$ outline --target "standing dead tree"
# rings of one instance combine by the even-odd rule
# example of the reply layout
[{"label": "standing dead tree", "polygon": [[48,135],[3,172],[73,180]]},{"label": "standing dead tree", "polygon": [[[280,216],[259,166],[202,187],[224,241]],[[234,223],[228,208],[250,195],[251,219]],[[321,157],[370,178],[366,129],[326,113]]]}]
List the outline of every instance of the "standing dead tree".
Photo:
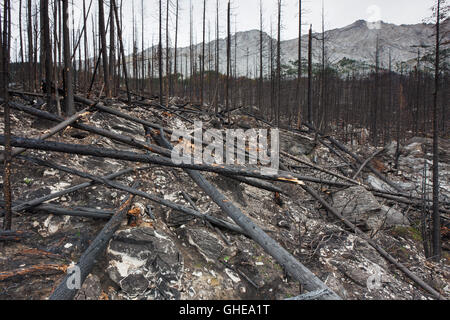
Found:
[{"label": "standing dead tree", "polygon": [[[51,91],[53,77],[52,72],[53,71],[52,64],[52,47],[50,39],[50,29],[49,8],[49,4],[48,0],[40,0],[41,20],[41,28],[42,26],[41,35],[41,56],[45,62],[44,61],[45,69],[45,82],[47,106],[49,108],[52,101],[52,89]],[[68,19],[64,21],[68,21]]]},{"label": "standing dead tree", "polygon": [[175,38],[174,57],[174,78],[175,76],[174,83],[174,87],[173,89],[175,94],[177,94],[178,78],[178,63],[177,65],[178,59],[178,39],[179,19],[179,0],[176,0],[176,4],[175,23]]},{"label": "standing dead tree", "polygon": [[226,105],[226,110],[228,113],[228,122],[231,123],[230,108],[229,94],[230,88],[230,82],[231,60],[231,8],[230,1],[228,2],[227,13],[227,65],[226,86],[226,91],[225,95]]},{"label": "standing dead tree", "polygon": [[1,11],[0,14],[0,65],[1,63],[0,72],[0,97],[4,99],[3,103],[4,111],[4,123],[5,145],[4,161],[3,184],[3,190],[6,203],[5,208],[6,214],[3,227],[5,231],[11,230],[12,224],[12,212],[11,208],[12,204],[12,197],[10,177],[11,177],[11,164],[12,160],[11,153],[11,131],[10,112],[8,86],[9,84],[9,72],[10,50],[10,42],[11,36],[9,29],[11,23],[10,18],[10,0],[4,0],[3,26],[3,30],[1,30]]},{"label": "standing dead tree", "polygon": [[[124,50],[122,34],[122,30],[119,18],[119,15],[117,7],[116,0],[111,0],[111,3],[114,9],[114,13],[116,22],[117,29],[119,40],[121,57],[124,76],[126,85],[127,93],[128,103],[131,103],[131,97],[128,80],[127,67],[125,54]],[[111,23],[113,23],[112,20]]]},{"label": "standing dead tree", "polygon": [[200,103],[202,107],[204,103],[204,87],[205,67],[205,45],[206,39],[205,41],[206,29],[206,0],[203,0],[203,29],[202,36],[203,34],[202,41],[202,47],[201,68],[201,73],[200,77],[201,77],[200,83],[201,81],[200,88]]},{"label": "standing dead tree", "polygon": [[278,0],[278,16],[277,43],[277,97],[276,118],[276,123],[279,128],[280,124],[281,102],[281,12],[282,0]]},{"label": "standing dead tree", "polygon": [[110,8],[109,17],[110,25],[109,23],[110,29],[110,39],[109,46],[110,44],[109,63],[109,72],[111,91],[111,93],[114,97],[116,94],[116,70],[115,66],[116,60],[116,47],[115,43],[116,39],[115,29],[114,16],[114,8],[111,0],[110,2]]},{"label": "standing dead tree", "polygon": [[167,109],[169,105],[170,95],[170,84],[171,80],[170,59],[169,35],[169,14],[170,0],[166,0],[166,33],[165,31],[166,39],[166,59],[165,63],[166,71],[166,79],[165,83],[166,99],[166,107]]},{"label": "standing dead tree", "polygon": [[101,45],[102,65],[103,65],[104,79],[106,97],[111,98],[110,80],[108,62],[107,48],[106,35],[104,5],[103,0],[98,0],[99,28]]},{"label": "standing dead tree", "polygon": [[297,75],[296,98],[296,102],[298,110],[297,113],[297,128],[300,129],[301,127],[301,94],[300,94],[302,71],[302,51],[301,53],[302,47],[302,0],[299,0],[299,14],[298,47],[298,62]]},{"label": "standing dead tree", "polygon": [[441,257],[441,219],[439,209],[439,135],[438,102],[440,70],[440,31],[441,9],[441,0],[437,0],[436,11],[436,30],[435,75],[435,89],[433,99],[433,226],[432,237],[433,257],[435,261],[440,261]]},{"label": "standing dead tree", "polygon": [[163,105],[163,79],[162,58],[162,0],[160,0],[159,3],[159,33],[158,54],[158,60],[159,80],[159,96],[160,104]]},{"label": "standing dead tree", "polygon": [[314,124],[313,120],[312,99],[312,25],[310,25],[308,40],[308,122],[312,127]]},{"label": "standing dead tree", "polygon": [[[68,115],[73,115],[75,112],[74,99],[73,78],[72,53],[70,45],[70,34],[68,22],[69,18],[69,5],[68,0],[63,0],[63,27],[64,67],[64,112]],[[46,88],[50,93],[51,87]]]},{"label": "standing dead tree", "polygon": [[259,45],[259,50],[260,52],[259,57],[260,61],[259,62],[260,66],[259,67],[259,81],[258,100],[258,106],[261,111],[262,111],[263,92],[264,80],[263,56],[263,9],[262,0],[260,0],[260,24]]},{"label": "standing dead tree", "polygon": [[32,0],[28,0],[27,3],[27,26],[28,48],[28,66],[31,71],[29,78],[29,90],[34,91],[35,87],[35,80],[36,76],[34,72],[35,68],[33,64],[33,35],[32,14]]}]

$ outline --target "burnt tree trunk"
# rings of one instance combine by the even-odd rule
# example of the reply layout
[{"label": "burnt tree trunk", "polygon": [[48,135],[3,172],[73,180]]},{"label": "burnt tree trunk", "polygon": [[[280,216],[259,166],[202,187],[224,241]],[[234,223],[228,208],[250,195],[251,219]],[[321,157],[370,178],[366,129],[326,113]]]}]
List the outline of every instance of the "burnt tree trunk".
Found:
[{"label": "burnt tree trunk", "polygon": [[435,69],[435,88],[433,100],[433,230],[432,234],[433,256],[434,260],[438,262],[441,258],[441,225],[439,207],[439,150],[438,139],[439,129],[438,108],[437,104],[439,89],[440,45],[440,8],[441,0],[437,0],[437,11],[436,34],[436,46]]},{"label": "burnt tree trunk", "polygon": [[107,48],[106,35],[105,23],[104,14],[104,7],[103,0],[98,0],[99,13],[99,31],[100,35],[101,47],[102,62],[104,75],[105,93],[107,98],[111,98],[110,82],[108,62]]},{"label": "burnt tree trunk", "polygon": [[[63,0],[63,36],[64,58],[64,107],[65,105],[64,112],[68,115],[73,115],[75,112],[74,100],[73,83],[73,69],[71,56],[70,37],[70,33],[68,24],[69,16],[69,5],[68,0]],[[47,87],[49,92],[51,91],[51,87]]]}]

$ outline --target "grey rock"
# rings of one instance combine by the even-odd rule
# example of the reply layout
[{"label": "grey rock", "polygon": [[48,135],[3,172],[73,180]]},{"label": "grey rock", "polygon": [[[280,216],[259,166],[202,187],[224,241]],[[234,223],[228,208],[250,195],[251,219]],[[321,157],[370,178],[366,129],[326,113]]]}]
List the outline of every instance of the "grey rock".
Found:
[{"label": "grey rock", "polygon": [[389,192],[397,192],[387,184],[373,175],[369,175],[367,179],[367,183],[373,188],[377,190]]},{"label": "grey rock", "polygon": [[169,211],[167,214],[166,219],[167,225],[171,227],[179,227],[188,223],[195,219],[193,216],[178,212],[179,211]]},{"label": "grey rock", "polygon": [[341,191],[337,192],[333,195],[333,201],[335,208],[339,210],[343,215],[348,216],[365,214],[370,213],[377,213],[380,211],[381,207],[374,195],[363,187],[359,186],[354,186]]},{"label": "grey rock", "polygon": [[[107,272],[112,280],[121,287],[123,291],[131,296],[142,295],[149,288],[158,293],[156,297],[171,297],[175,296],[172,289],[182,278],[184,265],[181,253],[177,250],[174,242],[165,233],[148,228],[136,228],[117,232],[110,243],[107,250],[108,264]],[[172,292],[166,295],[166,290]]]},{"label": "grey rock", "polygon": [[311,154],[314,150],[317,144],[312,140],[295,135],[284,138],[283,136],[281,139],[281,146],[283,150],[287,150],[288,153],[294,156],[301,157],[299,156],[307,155]]},{"label": "grey rock", "polygon": [[214,181],[219,188],[230,193],[231,196],[234,201],[244,206],[247,206],[247,204],[243,193],[245,189],[242,183],[236,180],[223,176],[218,176]]},{"label": "grey rock", "polygon": [[396,154],[397,150],[397,142],[393,141],[386,147],[386,151],[385,152],[389,157],[394,158]]},{"label": "grey rock", "polygon": [[386,219],[385,224],[387,226],[409,226],[410,224],[409,220],[400,212],[398,210],[383,205],[381,208],[381,218]]},{"label": "grey rock", "polygon": [[361,186],[356,186],[338,192],[333,195],[333,199],[334,207],[340,212],[349,220],[354,223],[372,230],[375,225],[373,219],[380,213],[381,207],[374,195]]},{"label": "grey rock", "polygon": [[129,295],[131,296],[135,296],[140,295],[145,293],[145,292],[148,288],[150,283],[145,277],[142,273],[135,273],[129,275],[120,281],[120,285],[123,291]]},{"label": "grey rock", "polygon": [[102,292],[100,281],[99,277],[93,274],[90,274],[87,278],[83,284],[82,288],[79,291],[75,298],[75,300],[98,300]]},{"label": "grey rock", "polygon": [[186,235],[188,242],[198,250],[200,254],[204,257],[207,262],[214,263],[221,257],[223,253],[225,248],[222,244],[220,239],[214,235],[203,229],[197,228],[195,229],[190,229],[186,230]]}]

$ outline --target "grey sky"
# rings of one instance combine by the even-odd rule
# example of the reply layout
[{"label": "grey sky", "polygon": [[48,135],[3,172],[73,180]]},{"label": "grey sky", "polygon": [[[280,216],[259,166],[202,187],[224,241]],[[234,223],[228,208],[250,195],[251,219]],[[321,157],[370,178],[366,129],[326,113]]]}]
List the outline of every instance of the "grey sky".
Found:
[{"label": "grey sky", "polygon": [[[420,23],[425,18],[431,15],[430,7],[434,4],[435,0],[324,0],[325,8],[325,30],[342,27],[350,24],[359,19],[372,20],[382,20],[386,22],[398,24],[413,24]],[[233,20],[232,25],[233,33],[236,27],[238,31],[245,31],[253,29],[259,29],[259,0],[232,0],[232,8]],[[180,6],[180,21],[179,46],[185,46],[189,44],[189,3],[192,2],[194,15],[195,42],[201,42],[203,0],[179,0]],[[298,18],[298,0],[283,0],[282,17],[283,28],[282,33],[283,40],[297,38]],[[144,0],[144,11],[145,29],[144,36],[147,47],[152,43],[152,39],[156,44],[158,31],[158,0]],[[321,31],[321,16],[322,0],[303,0],[304,13],[303,17],[305,25],[302,32],[307,33],[308,25],[312,22],[314,31]],[[123,0],[124,20],[124,36],[127,48],[131,47],[132,21],[132,6],[133,0]],[[271,19],[274,24],[274,31],[276,24],[277,0],[263,0],[264,24],[264,30],[270,34]],[[207,23],[211,28],[211,39],[215,39],[215,14],[216,0],[207,0]],[[226,37],[226,0],[220,0],[220,37]],[[75,23],[76,29],[81,22],[82,0],[74,0],[75,6]],[[140,42],[141,0],[134,0],[138,30],[139,48]],[[170,25],[171,39],[175,38],[174,33],[175,20],[174,16],[176,0],[170,0],[172,4]],[[18,0],[13,0],[14,15],[18,15]],[[94,0],[91,13],[97,11],[97,1]],[[14,37],[18,34],[16,30]],[[90,0],[86,0],[88,5]]]},{"label": "grey sky", "polygon": [[[374,19],[397,24],[414,24],[419,23],[431,14],[430,8],[436,0],[324,0],[325,12],[325,28],[330,29],[342,27],[350,24],[359,19],[369,20]],[[259,29],[259,0],[232,0],[232,13],[235,17],[233,23],[232,30],[236,26],[238,31],[245,31],[253,29]],[[283,0],[282,17],[283,26],[282,39],[288,39],[297,38],[298,31],[298,0]],[[313,23],[313,29],[319,31],[321,27],[321,20],[322,0],[303,0],[304,14],[304,24]],[[180,37],[180,45],[187,45],[189,41],[189,0],[179,0],[182,9],[180,19],[181,30]],[[272,18],[275,29],[276,22],[277,0],[263,0],[264,28],[266,32],[270,33],[270,23]],[[158,9],[156,0],[144,0],[144,11],[147,17],[146,24],[151,29],[157,22]],[[201,21],[203,0],[191,0],[194,8],[195,31],[197,35],[197,42],[200,42],[202,26]],[[216,0],[207,0],[207,20],[210,21],[212,38],[214,38],[215,22],[215,12]],[[221,37],[225,37],[226,21],[226,0],[220,0]],[[127,7],[131,12],[131,0],[124,0],[124,4],[128,3]],[[140,9],[140,0],[135,0],[136,7]],[[305,24],[303,32],[307,33],[308,25]],[[158,30],[148,30],[147,35]],[[174,4],[176,0],[171,0]]]}]

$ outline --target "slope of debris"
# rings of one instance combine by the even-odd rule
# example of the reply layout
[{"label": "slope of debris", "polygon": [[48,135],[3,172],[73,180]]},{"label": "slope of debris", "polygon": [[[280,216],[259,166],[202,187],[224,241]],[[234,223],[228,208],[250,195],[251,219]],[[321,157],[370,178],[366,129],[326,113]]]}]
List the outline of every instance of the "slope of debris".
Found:
[{"label": "slope of debris", "polygon": [[[129,215],[111,241],[75,299],[81,300],[104,299],[116,300],[201,299],[284,299],[300,295],[301,289],[274,259],[251,239],[243,235],[212,227],[202,219],[196,219],[136,196],[133,206],[134,217]],[[345,299],[431,299],[430,295],[421,289],[385,259],[363,239],[341,224],[299,186],[289,184],[275,183],[283,190],[283,194],[276,194],[211,173],[204,173],[205,177],[211,182],[249,217],[339,295]],[[76,263],[107,220],[56,215],[50,210],[20,213],[13,216],[13,229],[30,232],[31,236],[16,242],[0,243],[0,299],[47,299],[61,281],[67,268]],[[324,184],[314,186],[326,200],[362,229],[384,249],[444,296],[450,293],[448,214],[444,218],[443,238],[444,258],[439,265],[428,260],[424,257],[420,225],[422,211],[412,206],[377,197],[361,186],[341,190]],[[198,211],[232,222],[195,184],[183,170],[153,166],[118,177],[116,181],[129,186],[139,180],[141,190],[185,206],[191,206],[182,193],[189,195]],[[371,163],[392,180],[401,184],[412,196],[422,197],[425,174],[431,181],[430,139],[415,138],[404,145],[399,160],[399,170],[395,170],[395,143]],[[13,201],[25,201],[62,190],[86,181],[76,176],[37,166],[21,158],[14,160],[12,180]],[[205,127],[221,127],[220,120],[193,106],[172,107],[171,112],[165,112],[145,100],[131,108],[117,99],[103,102],[131,115],[162,125],[167,128],[192,127],[190,123],[177,117],[203,121]],[[308,133],[293,133],[281,130],[281,149],[302,160],[342,173],[348,173],[349,167]],[[114,213],[128,194],[96,184],[50,202],[50,204],[73,210],[96,210],[107,213]],[[129,167],[139,169],[147,165],[115,160],[29,150],[24,155],[41,158],[101,177]],[[146,141],[144,126],[104,113],[94,112],[82,118],[81,122]],[[106,138],[69,128],[49,140],[138,152],[130,147]],[[12,110],[12,128],[14,136],[35,137],[56,124]],[[442,140],[441,186],[443,204],[450,202],[449,140]],[[268,126],[237,111],[232,116],[233,128],[263,128]],[[330,180],[334,178],[284,157],[283,164],[299,173]],[[360,180],[376,189],[389,190],[387,185],[365,170]],[[360,144],[349,146],[364,159],[377,151],[360,140]],[[430,198],[429,181],[425,193]],[[14,97],[21,104],[31,103]],[[40,98],[31,104],[40,105]]]}]

